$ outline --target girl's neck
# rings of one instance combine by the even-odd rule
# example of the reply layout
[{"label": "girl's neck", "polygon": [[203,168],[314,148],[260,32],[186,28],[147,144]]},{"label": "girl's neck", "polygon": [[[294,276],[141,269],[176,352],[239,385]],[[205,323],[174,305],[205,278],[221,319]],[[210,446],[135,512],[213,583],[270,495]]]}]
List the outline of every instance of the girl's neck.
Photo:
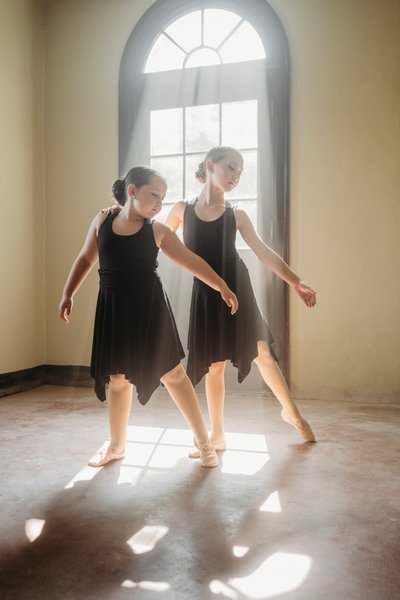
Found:
[{"label": "girl's neck", "polygon": [[132,222],[142,222],[144,221],[144,217],[136,210],[133,204],[133,202],[131,198],[129,198],[126,202],[119,214],[122,218]]},{"label": "girl's neck", "polygon": [[211,184],[206,183],[203,188],[198,197],[198,200],[201,204],[217,206],[219,205],[224,206],[225,204],[224,192],[220,188],[212,187]]}]

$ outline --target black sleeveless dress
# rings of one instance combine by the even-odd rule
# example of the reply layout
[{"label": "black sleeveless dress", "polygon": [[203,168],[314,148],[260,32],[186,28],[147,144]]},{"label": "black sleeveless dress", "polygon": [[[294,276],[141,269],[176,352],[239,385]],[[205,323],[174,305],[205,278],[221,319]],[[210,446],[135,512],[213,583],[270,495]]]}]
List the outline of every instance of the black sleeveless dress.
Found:
[{"label": "black sleeveless dress", "polygon": [[253,359],[258,355],[257,342],[262,340],[266,341],[272,356],[278,360],[272,348],[273,338],[267,323],[257,304],[251,284],[247,267],[240,257],[235,247],[236,233],[236,222],[233,208],[228,204],[222,216],[215,220],[207,222],[197,217],[195,210],[196,200],[187,204],[184,212],[183,235],[185,244],[188,248],[201,257],[222,277],[237,296],[239,301],[239,309],[235,315],[230,315],[230,309],[222,300],[220,294],[196,278],[193,283],[188,338],[188,356],[187,373],[195,386],[207,372],[212,363],[229,359],[238,370],[238,382],[242,382],[249,373]]},{"label": "black sleeveless dress", "polygon": [[91,375],[95,380],[95,392],[100,401],[106,400],[105,384],[109,382],[111,374],[124,374],[127,379],[135,385],[140,403],[145,404],[160,383],[160,377],[177,365],[184,356],[184,353],[168,299],[157,272],[157,257],[159,249],[154,240],[152,224],[148,219],[139,231],[132,235],[119,235],[114,233],[112,227],[113,221],[117,214],[107,216],[100,229],[98,238],[100,287],[98,296],[95,320],[91,364]]}]

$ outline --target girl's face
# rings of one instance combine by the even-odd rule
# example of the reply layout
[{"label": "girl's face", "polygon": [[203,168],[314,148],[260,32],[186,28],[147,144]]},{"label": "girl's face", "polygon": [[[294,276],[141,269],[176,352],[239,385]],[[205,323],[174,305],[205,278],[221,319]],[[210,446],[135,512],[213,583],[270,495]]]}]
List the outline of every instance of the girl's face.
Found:
[{"label": "girl's face", "polygon": [[128,193],[132,199],[135,210],[144,218],[152,218],[161,211],[162,203],[165,197],[167,189],[167,185],[161,177],[153,176],[150,180],[148,184],[144,184],[140,188],[136,188],[134,185],[128,186]]},{"label": "girl's face", "polygon": [[216,186],[220,188],[225,192],[229,192],[238,185],[243,168],[243,159],[240,153],[232,152],[216,163],[209,161],[210,174],[212,183]]}]

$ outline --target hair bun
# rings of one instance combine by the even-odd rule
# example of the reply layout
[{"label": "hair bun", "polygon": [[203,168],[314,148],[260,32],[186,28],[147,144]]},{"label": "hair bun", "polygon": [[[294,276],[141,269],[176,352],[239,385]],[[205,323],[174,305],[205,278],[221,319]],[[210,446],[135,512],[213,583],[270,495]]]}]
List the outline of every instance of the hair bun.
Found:
[{"label": "hair bun", "polygon": [[118,178],[114,183],[112,187],[112,194],[113,196],[120,205],[124,205],[125,204],[126,196],[126,190],[125,179],[121,178]]},{"label": "hair bun", "polygon": [[200,163],[199,164],[198,168],[195,174],[196,179],[200,182],[203,183],[205,183],[206,179],[206,175],[204,167],[204,161]]}]

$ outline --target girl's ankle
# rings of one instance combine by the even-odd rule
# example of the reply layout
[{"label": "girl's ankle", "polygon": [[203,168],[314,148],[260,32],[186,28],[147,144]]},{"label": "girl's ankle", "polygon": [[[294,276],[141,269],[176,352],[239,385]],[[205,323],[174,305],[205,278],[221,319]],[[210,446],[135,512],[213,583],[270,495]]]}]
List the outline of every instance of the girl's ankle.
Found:
[{"label": "girl's ankle", "polygon": [[121,454],[124,452],[125,448],[125,447],[118,446],[116,445],[110,444],[107,450],[107,452],[110,452],[114,454]]}]

